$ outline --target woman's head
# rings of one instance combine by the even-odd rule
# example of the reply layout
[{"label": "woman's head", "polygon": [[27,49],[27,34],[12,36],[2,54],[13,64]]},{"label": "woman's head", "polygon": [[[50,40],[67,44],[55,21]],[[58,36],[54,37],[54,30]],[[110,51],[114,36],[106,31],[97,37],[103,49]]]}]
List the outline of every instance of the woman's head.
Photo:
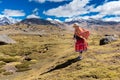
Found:
[{"label": "woman's head", "polygon": [[79,27],[78,23],[74,23],[73,26],[73,28],[75,28]]}]

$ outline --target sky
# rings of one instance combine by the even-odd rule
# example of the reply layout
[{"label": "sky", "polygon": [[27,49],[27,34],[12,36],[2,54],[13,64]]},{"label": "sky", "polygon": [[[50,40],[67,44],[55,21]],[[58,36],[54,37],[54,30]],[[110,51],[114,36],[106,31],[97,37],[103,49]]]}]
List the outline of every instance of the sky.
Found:
[{"label": "sky", "polygon": [[5,16],[12,18],[12,19],[21,20],[28,18],[37,18],[49,20],[54,20],[62,22],[66,21],[70,21],[74,19],[100,19],[106,21],[120,21],[120,0],[0,0],[0,17]]}]

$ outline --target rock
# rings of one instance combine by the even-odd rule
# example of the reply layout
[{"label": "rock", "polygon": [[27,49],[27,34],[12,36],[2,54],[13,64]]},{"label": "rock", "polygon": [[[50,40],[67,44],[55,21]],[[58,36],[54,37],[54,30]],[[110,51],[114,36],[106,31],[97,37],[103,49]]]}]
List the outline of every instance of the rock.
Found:
[{"label": "rock", "polygon": [[116,35],[108,35],[106,34],[104,38],[100,39],[100,43],[98,44],[103,45],[104,45],[114,41],[117,41],[118,40],[118,36]]},{"label": "rock", "polygon": [[102,38],[100,41],[100,45],[104,45],[109,43],[110,41],[106,38]]},{"label": "rock", "polygon": [[39,37],[42,37],[42,35],[39,35]]},{"label": "rock", "polygon": [[0,37],[0,45],[3,45],[13,43],[17,43],[12,39],[7,36],[8,35],[2,34],[1,34]]},{"label": "rock", "polygon": [[31,61],[32,60],[29,56],[25,56],[24,59],[25,60],[27,61]]},{"label": "rock", "polygon": [[48,47],[45,47],[44,50],[47,51],[48,49]]}]

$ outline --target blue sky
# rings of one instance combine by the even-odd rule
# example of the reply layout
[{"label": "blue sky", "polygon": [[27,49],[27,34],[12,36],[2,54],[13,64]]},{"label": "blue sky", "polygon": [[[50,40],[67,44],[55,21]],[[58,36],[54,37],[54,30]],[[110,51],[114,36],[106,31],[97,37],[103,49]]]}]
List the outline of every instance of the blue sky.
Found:
[{"label": "blue sky", "polygon": [[91,18],[96,19],[101,19],[107,21],[120,21],[120,0],[0,0],[0,17],[2,16],[6,16],[14,19],[21,20],[27,18],[40,18],[50,20],[65,21],[69,21],[73,19],[87,19]]}]

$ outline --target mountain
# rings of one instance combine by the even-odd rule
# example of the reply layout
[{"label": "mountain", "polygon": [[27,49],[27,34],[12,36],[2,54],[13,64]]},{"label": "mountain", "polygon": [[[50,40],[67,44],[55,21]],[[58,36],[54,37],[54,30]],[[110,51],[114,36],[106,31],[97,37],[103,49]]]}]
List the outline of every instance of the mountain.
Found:
[{"label": "mountain", "polygon": [[20,23],[27,24],[31,24],[44,25],[55,25],[50,22],[50,21],[42,19],[34,18],[27,18],[29,19],[25,19],[20,22]]},{"label": "mountain", "polygon": [[34,25],[32,24],[39,25],[50,25],[62,28],[62,29],[66,28],[67,25],[65,23],[54,20],[48,20],[36,18],[27,18],[29,19],[25,19],[20,22],[20,23],[30,25]]},{"label": "mountain", "polygon": [[13,23],[6,17],[1,17],[0,20],[0,25],[8,25]]},{"label": "mountain", "polygon": [[61,28],[65,28],[67,25],[65,23],[54,20],[47,20],[49,21],[56,26],[60,27]]},{"label": "mountain", "polygon": [[116,25],[120,23],[120,22],[110,21],[106,21],[94,19],[90,18],[91,19],[86,20],[86,22],[92,25],[96,24],[97,25]]},{"label": "mountain", "polygon": [[73,25],[74,23],[78,23],[79,25],[80,26],[87,29],[91,32],[93,32],[101,34],[119,34],[120,28],[120,22],[110,21],[97,20],[95,19],[89,18],[91,19],[74,19],[70,21],[65,22],[66,25],[67,23],[68,27],[67,29],[72,30],[73,30],[72,24]]},{"label": "mountain", "polygon": [[13,24],[19,22],[17,20],[9,17],[2,16],[1,18],[0,16],[0,25],[8,25]]},{"label": "mountain", "polygon": [[110,21],[106,21],[94,19],[90,18],[91,19],[74,19],[70,21],[66,22],[65,23],[69,25],[76,23],[84,25],[82,24],[86,24],[87,27],[94,25],[103,26],[113,25],[117,25],[120,24],[120,22]]}]

